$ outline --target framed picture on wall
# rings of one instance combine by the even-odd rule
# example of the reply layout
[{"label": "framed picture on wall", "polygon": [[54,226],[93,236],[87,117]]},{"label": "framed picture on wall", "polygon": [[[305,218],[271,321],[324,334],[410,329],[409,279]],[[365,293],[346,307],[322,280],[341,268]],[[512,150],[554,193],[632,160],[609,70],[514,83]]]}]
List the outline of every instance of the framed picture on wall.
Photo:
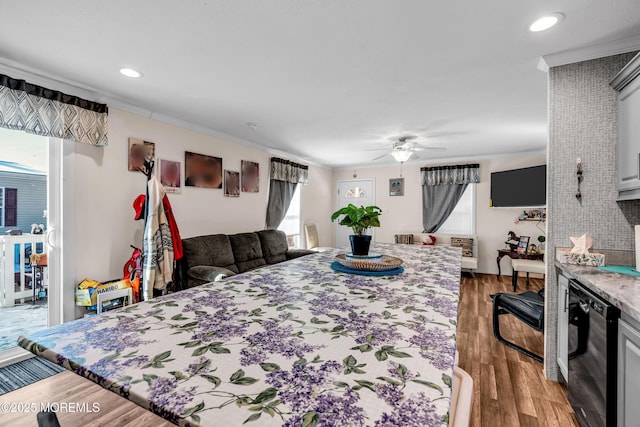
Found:
[{"label": "framed picture on wall", "polygon": [[160,166],[160,177],[161,183],[164,187],[166,193],[181,193],[181,162],[174,161],[161,159],[159,160]]},{"label": "framed picture on wall", "polygon": [[520,236],[518,245],[517,249],[517,253],[520,254],[527,254],[530,238],[529,236]]},{"label": "framed picture on wall", "polygon": [[189,152],[185,152],[185,186],[220,189],[222,188],[223,179],[222,170],[222,158]]},{"label": "framed picture on wall", "polygon": [[155,159],[155,143],[135,138],[129,138],[128,161],[128,171],[138,171],[147,174],[145,163],[145,160],[152,161]]},{"label": "framed picture on wall", "polygon": [[242,192],[251,192],[255,193],[259,192],[259,163],[243,160],[241,162],[241,176]]},{"label": "framed picture on wall", "polygon": [[224,196],[229,197],[240,197],[240,172],[234,171],[224,170]]},{"label": "framed picture on wall", "polygon": [[389,195],[392,196],[404,196],[404,178],[391,178],[393,179],[389,179]]}]

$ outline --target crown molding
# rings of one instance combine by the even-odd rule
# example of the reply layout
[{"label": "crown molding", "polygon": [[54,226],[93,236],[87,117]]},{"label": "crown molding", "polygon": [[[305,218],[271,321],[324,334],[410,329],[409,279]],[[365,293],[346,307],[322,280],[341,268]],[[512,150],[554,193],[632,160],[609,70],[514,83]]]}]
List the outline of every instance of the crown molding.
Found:
[{"label": "crown molding", "polygon": [[305,158],[301,156],[283,151],[267,145],[263,145],[185,120],[168,115],[139,106],[135,102],[61,77],[48,74],[34,68],[28,67],[6,58],[0,56],[0,73],[6,74],[17,79],[22,79],[34,84],[97,102],[107,104],[109,108],[113,108],[207,135],[252,148],[277,156],[289,158],[293,161],[307,163],[315,166],[332,169],[330,166]]},{"label": "crown molding", "polygon": [[544,72],[548,72],[549,68],[589,60],[640,50],[640,36],[583,47],[545,55],[542,56],[539,60],[537,68]]}]

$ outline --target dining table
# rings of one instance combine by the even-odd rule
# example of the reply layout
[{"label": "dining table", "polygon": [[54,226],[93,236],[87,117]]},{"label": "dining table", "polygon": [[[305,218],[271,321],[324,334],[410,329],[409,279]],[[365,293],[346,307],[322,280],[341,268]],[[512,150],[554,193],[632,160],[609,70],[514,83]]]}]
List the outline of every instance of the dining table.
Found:
[{"label": "dining table", "polygon": [[402,259],[401,274],[353,274],[336,271],[331,266],[343,251],[333,249],[258,269],[90,317],[61,324],[21,336],[18,345],[100,385],[175,424],[185,426],[356,426],[446,426],[449,418],[459,299],[461,250],[453,247],[374,243],[371,251]]}]

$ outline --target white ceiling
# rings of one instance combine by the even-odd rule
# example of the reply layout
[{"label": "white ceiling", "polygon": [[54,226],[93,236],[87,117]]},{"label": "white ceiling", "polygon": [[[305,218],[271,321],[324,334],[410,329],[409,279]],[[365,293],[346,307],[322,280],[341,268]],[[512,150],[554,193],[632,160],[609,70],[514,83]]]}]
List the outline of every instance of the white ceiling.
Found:
[{"label": "white ceiling", "polygon": [[[546,74],[536,68],[541,55],[546,55],[640,36],[640,0],[435,1],[431,0],[137,0],[85,1],[3,0],[0,30],[0,61],[73,83],[145,109],[231,135],[236,138],[290,153],[300,158],[335,167],[368,164],[381,153],[362,150],[391,147],[391,138],[406,133],[417,134],[422,144],[447,147],[447,151],[422,152],[423,160],[461,158],[543,150],[546,146]],[[563,24],[544,33],[530,33],[526,29],[535,18],[550,11],[566,14]],[[124,65],[144,72],[140,80],[125,79],[117,72]],[[256,131],[245,126],[248,121],[258,124]]]}]

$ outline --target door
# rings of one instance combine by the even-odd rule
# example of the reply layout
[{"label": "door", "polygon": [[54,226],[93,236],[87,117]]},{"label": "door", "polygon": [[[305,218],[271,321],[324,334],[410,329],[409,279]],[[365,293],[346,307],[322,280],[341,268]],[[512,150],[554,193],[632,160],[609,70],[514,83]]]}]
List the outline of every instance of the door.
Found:
[{"label": "door", "polygon": [[[342,180],[337,182],[337,206],[336,210],[346,207],[349,203],[359,206],[375,205],[375,179],[355,179],[353,180]],[[342,249],[350,246],[349,239],[349,235],[353,234],[352,230],[344,226],[340,226],[336,221],[336,247]],[[366,234],[372,234],[372,229],[369,229]]]},{"label": "door", "polygon": [[48,327],[62,323],[62,275],[63,267],[62,246],[63,168],[63,147],[65,143],[62,139],[49,138],[48,145],[49,175],[47,183],[47,231],[45,239],[46,250],[48,258],[48,298],[49,302],[48,321]]},{"label": "door", "polygon": [[14,231],[11,236],[6,233],[7,228],[0,228],[0,328],[3,332],[0,342],[0,367],[31,356],[17,345],[17,338],[43,328],[60,323],[61,308],[60,287],[60,249],[55,231],[59,230],[58,224],[61,219],[61,158],[62,141],[18,131],[0,128],[0,191],[4,197],[4,209],[0,210],[1,221],[0,226],[6,226]]}]

